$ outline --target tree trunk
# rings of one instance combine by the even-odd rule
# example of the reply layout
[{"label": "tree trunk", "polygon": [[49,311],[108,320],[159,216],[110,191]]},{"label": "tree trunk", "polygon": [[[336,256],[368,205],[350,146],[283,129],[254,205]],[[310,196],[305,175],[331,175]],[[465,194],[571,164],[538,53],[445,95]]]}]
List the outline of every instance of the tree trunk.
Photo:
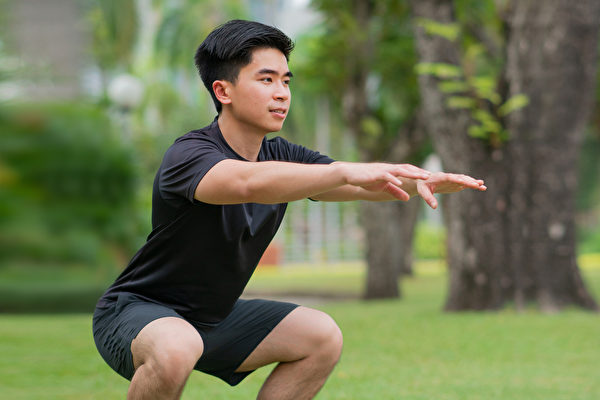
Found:
[{"label": "tree trunk", "polygon": [[412,274],[412,246],[415,226],[419,208],[419,199],[413,199],[406,203],[390,202],[373,203],[364,201],[361,205],[361,214],[362,222],[366,232],[367,254],[367,260],[368,266],[365,292],[364,297],[368,299],[400,297],[399,278],[404,275]]},{"label": "tree trunk", "polygon": [[395,203],[385,203],[361,202],[361,220],[366,236],[366,245],[367,275],[364,297],[368,299],[383,298],[395,298],[400,296],[398,281],[399,276],[397,263],[402,257],[403,246],[393,238],[398,238],[401,232],[400,223],[394,223],[397,219]]},{"label": "tree trunk", "polygon": [[[511,252],[513,263],[531,266],[525,279],[516,282],[517,299],[537,299],[543,309],[553,310],[571,304],[592,308],[596,305],[584,286],[577,266],[575,249],[576,237],[574,218],[577,187],[577,164],[583,133],[593,102],[597,66],[598,30],[600,26],[600,4],[594,0],[572,2],[565,0],[548,2],[522,1],[516,3],[508,21],[510,35],[507,42],[506,80],[512,92],[522,91],[530,97],[530,105],[518,113],[508,114],[507,129],[516,133],[510,144],[513,163],[522,167],[514,170],[511,204],[508,214],[513,236],[516,229],[521,230],[522,240],[515,244]],[[524,213],[529,218],[522,220]]]},{"label": "tree trunk", "polygon": [[[369,203],[365,201],[361,206],[361,221],[366,233],[367,261],[367,276],[364,297],[368,299],[379,298],[396,298],[400,296],[398,279],[404,274],[412,272],[412,238],[418,212],[418,202],[414,200],[408,203],[388,202]],[[421,127],[417,119],[398,132],[396,141],[387,152],[380,151],[381,141],[369,146],[368,133],[363,131],[363,121],[374,116],[374,112],[367,103],[367,80],[371,70],[370,62],[373,58],[374,40],[372,36],[359,34],[348,39],[351,50],[345,66],[350,72],[350,78],[344,88],[343,104],[345,121],[360,147],[360,159],[365,162],[374,161],[404,162],[416,152],[424,142]],[[371,0],[358,0],[353,3],[353,15],[361,32],[370,32],[369,25],[373,23],[375,8],[375,2]]]},{"label": "tree trunk", "polygon": [[[407,202],[380,202],[376,203],[366,202],[361,203],[361,216],[367,239],[367,261],[368,265],[365,295],[367,299],[394,297],[400,297],[401,293],[398,284],[398,279],[405,275],[413,275],[413,238],[418,215],[421,205],[420,199],[414,198]],[[394,163],[409,162],[419,165],[424,161],[420,151],[423,147],[426,137],[422,124],[421,113],[417,111],[412,122],[406,125],[398,135],[389,153],[384,156],[385,161]]]},{"label": "tree trunk", "polygon": [[[444,197],[442,203],[448,233],[449,293],[446,304],[446,310],[472,310],[497,309],[512,301],[519,309],[534,300],[543,311],[554,311],[570,304],[596,310],[596,304],[584,286],[575,258],[574,198],[576,193],[578,152],[583,129],[591,106],[595,75],[600,6],[593,0],[573,2],[562,0],[543,2],[529,0],[510,3],[513,7],[507,16],[506,67],[504,78],[509,95],[523,93],[531,99],[528,106],[512,113],[503,122],[510,135],[510,141],[502,147],[493,147],[486,141],[467,136],[468,126],[472,123],[469,110],[449,110],[433,76],[421,75],[419,81],[428,128],[446,170],[466,173],[486,179],[487,193],[467,191]],[[430,36],[417,28],[416,39],[421,61],[459,64],[460,51],[456,45],[438,36]],[[414,15],[445,23],[454,22],[452,0],[413,0]]]}]

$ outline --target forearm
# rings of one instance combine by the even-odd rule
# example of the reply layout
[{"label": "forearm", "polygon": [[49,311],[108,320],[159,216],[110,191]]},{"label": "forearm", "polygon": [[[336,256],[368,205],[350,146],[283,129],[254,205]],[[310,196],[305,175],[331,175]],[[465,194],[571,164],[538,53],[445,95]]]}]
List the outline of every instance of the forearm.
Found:
[{"label": "forearm", "polygon": [[343,173],[337,165],[300,164],[296,163],[275,161],[253,162],[247,162],[235,160],[223,160],[211,168],[197,185],[195,192],[195,199],[209,204],[236,204],[253,202],[258,203],[271,204],[288,202],[312,196],[322,192],[331,190],[344,184]]},{"label": "forearm", "polygon": [[245,183],[246,192],[245,196],[248,202],[263,203],[280,203],[293,201],[315,196],[320,193],[332,191],[346,184],[344,175],[339,165],[331,164],[327,165],[321,164],[302,164],[287,162],[268,161],[264,162],[252,163],[251,167],[242,179]]}]

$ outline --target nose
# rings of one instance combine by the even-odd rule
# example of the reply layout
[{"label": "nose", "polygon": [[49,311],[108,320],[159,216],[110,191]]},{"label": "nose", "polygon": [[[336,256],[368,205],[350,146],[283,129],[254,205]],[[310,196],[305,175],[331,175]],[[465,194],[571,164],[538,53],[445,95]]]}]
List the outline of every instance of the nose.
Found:
[{"label": "nose", "polygon": [[290,95],[290,91],[289,86],[284,83],[280,81],[275,87],[273,94],[273,98],[276,100],[281,101],[286,101],[289,99]]}]

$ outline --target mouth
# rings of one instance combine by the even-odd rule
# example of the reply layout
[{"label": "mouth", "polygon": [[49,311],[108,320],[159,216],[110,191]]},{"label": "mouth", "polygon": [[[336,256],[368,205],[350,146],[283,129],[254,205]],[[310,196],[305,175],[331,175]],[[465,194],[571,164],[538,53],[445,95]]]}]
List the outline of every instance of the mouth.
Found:
[{"label": "mouth", "polygon": [[285,117],[287,110],[282,108],[278,108],[276,109],[271,109],[270,112],[271,113],[275,114],[280,117]]}]

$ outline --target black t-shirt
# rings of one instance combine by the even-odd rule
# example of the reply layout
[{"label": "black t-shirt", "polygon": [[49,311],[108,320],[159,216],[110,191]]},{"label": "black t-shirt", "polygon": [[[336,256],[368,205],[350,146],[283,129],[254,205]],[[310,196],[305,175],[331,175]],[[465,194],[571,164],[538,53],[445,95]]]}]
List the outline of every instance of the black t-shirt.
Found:
[{"label": "black t-shirt", "polygon": [[[230,205],[213,205],[194,200],[195,188],[206,173],[216,164],[225,159],[246,160],[234,152],[224,139],[216,120],[211,125],[199,130],[192,131],[177,139],[166,152],[155,178],[153,190],[152,219],[153,229],[144,245],[133,258],[127,267],[99,301],[99,308],[115,300],[120,292],[129,292],[172,308],[186,318],[201,323],[215,323],[223,319],[232,309],[281,223],[287,204],[262,204],[250,203]],[[302,163],[332,163],[332,159],[319,153],[277,137],[263,141],[257,161],[275,160]]]}]

